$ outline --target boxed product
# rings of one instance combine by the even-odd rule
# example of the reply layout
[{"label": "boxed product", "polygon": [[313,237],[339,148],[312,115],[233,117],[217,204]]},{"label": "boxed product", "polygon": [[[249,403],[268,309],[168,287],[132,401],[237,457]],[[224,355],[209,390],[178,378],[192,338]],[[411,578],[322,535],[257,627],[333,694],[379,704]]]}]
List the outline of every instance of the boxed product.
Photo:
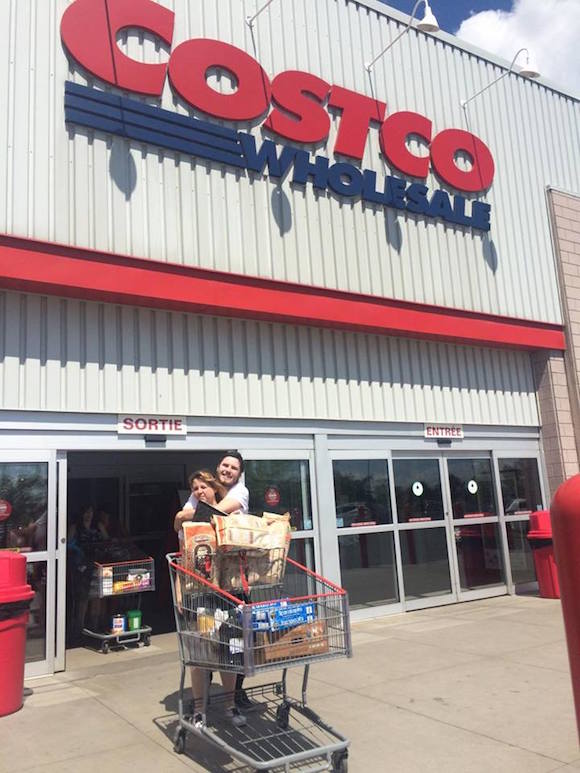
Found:
[{"label": "boxed product", "polygon": [[325,621],[316,621],[298,626],[284,633],[278,632],[273,633],[263,632],[257,632],[255,645],[256,659],[257,664],[264,662],[269,663],[274,661],[326,654],[329,650],[329,645],[327,629]]},{"label": "boxed product", "polygon": [[314,603],[294,603],[284,600],[280,600],[269,603],[252,607],[252,627],[254,631],[277,631],[291,628],[314,621],[316,617],[316,609]]},{"label": "boxed product", "polygon": [[269,514],[264,518],[242,513],[233,513],[229,516],[221,515],[214,515],[212,519],[215,527],[217,538],[217,543],[222,551],[246,549],[275,550],[287,551],[291,537],[289,521],[289,513],[282,516],[274,514]]},{"label": "boxed product", "polygon": [[211,524],[200,522],[184,522],[183,527],[183,556],[184,568],[199,575],[210,582],[215,582],[214,565],[214,558],[216,547],[216,536],[214,528]]}]

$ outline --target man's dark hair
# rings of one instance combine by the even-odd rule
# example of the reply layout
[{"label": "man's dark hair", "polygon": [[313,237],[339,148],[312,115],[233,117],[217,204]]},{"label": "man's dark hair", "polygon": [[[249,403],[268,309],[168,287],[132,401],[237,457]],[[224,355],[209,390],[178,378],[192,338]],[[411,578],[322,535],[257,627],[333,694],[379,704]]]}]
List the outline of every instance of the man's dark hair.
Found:
[{"label": "man's dark hair", "polygon": [[244,470],[244,462],[243,458],[240,453],[236,450],[228,450],[222,454],[217,463],[216,468],[220,465],[224,458],[228,457],[232,457],[238,460],[240,464],[240,475]]}]

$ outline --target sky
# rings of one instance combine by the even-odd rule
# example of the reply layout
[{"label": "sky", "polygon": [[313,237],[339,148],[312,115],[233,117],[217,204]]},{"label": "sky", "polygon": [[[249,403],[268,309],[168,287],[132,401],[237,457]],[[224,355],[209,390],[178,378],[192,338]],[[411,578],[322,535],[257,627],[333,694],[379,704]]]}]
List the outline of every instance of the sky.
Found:
[{"label": "sky", "polygon": [[[524,47],[528,49],[541,75],[568,92],[580,97],[580,57],[578,50],[580,31],[580,0],[431,0],[431,7],[442,30],[455,35],[480,48],[495,54],[510,62],[518,50]],[[416,0],[383,0],[387,4],[407,14],[411,13]],[[518,58],[516,65],[525,65],[525,54]],[[422,18],[423,5],[418,8],[417,17]]]}]

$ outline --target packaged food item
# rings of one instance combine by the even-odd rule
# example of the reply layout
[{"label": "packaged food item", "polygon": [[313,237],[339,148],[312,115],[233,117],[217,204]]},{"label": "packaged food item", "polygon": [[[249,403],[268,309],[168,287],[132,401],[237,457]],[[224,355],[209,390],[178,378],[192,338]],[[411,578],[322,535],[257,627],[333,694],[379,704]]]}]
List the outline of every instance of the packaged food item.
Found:
[{"label": "packaged food item", "polygon": [[214,614],[211,610],[207,610],[203,607],[197,607],[197,630],[201,633],[206,633],[213,632],[216,628],[216,623]]},{"label": "packaged food item", "polygon": [[148,588],[151,584],[151,573],[145,569],[139,569],[132,569],[127,575],[127,583],[132,587],[136,589],[143,589]]},{"label": "packaged food item", "polygon": [[183,546],[184,566],[186,570],[194,572],[210,582],[215,582],[214,567],[214,556],[216,548],[216,535],[214,527],[210,524],[201,522],[184,522],[183,527]]},{"label": "packaged food item", "polygon": [[289,513],[282,516],[274,514],[268,514],[263,518],[247,514],[233,513],[228,516],[214,515],[212,521],[215,527],[217,544],[221,550],[258,549],[264,550],[279,549],[287,550],[290,543],[291,535],[289,520]]},{"label": "packaged food item", "polygon": [[112,567],[102,567],[102,588],[101,595],[105,596],[113,594],[113,571]]},{"label": "packaged food item", "polygon": [[313,622],[316,618],[316,606],[312,603],[292,603],[285,600],[280,600],[269,603],[252,607],[252,627],[254,631],[278,631],[293,628],[300,625]]},{"label": "packaged food item", "polygon": [[126,618],[124,614],[114,614],[111,619],[111,633],[116,634],[124,633],[127,629]]},{"label": "packaged food item", "polygon": [[259,661],[270,662],[286,659],[325,654],[329,651],[329,644],[326,621],[317,621],[298,626],[284,633],[276,633],[260,632],[256,633],[256,655]]}]

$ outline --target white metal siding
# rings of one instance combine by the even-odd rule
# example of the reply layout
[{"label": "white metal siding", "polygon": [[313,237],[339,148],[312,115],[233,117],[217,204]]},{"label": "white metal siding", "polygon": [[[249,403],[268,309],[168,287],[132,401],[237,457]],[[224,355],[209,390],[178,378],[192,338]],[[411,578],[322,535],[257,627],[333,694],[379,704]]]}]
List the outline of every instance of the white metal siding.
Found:
[{"label": "white metal siding", "polygon": [[259,418],[417,422],[432,421],[472,424],[535,426],[539,425],[530,359],[528,353],[458,346],[258,322],[216,318],[14,293],[0,293],[0,404],[4,410],[52,411],[100,413],[135,412]]},{"label": "white metal siding", "polygon": [[[496,161],[496,177],[489,195],[493,223],[490,238],[464,229],[314,193],[310,185],[304,190],[284,182],[281,187],[197,160],[80,129],[67,133],[64,122],[64,81],[86,82],[81,73],[70,69],[59,38],[59,25],[67,0],[0,0],[0,91],[4,108],[0,117],[0,232],[161,260],[544,321],[559,322],[561,318],[544,195],[545,184],[580,191],[579,103],[540,84],[510,75],[469,105],[466,124],[460,101],[502,72],[497,66],[450,43],[450,36],[432,37],[411,31],[376,64],[372,81],[377,96],[387,102],[389,112],[409,109],[432,118],[435,132],[450,127],[468,128],[489,144]],[[256,51],[244,17],[259,6],[252,0],[162,0],[177,13],[174,46],[193,36],[215,37],[241,47],[256,56],[271,76],[289,68],[306,70],[345,87],[371,94],[371,81],[364,66],[402,27],[385,6],[375,10],[352,0],[278,0],[259,18],[255,27]],[[382,174],[389,172],[379,155],[378,130],[372,128],[363,165]],[[167,59],[150,41],[142,47],[137,35],[130,35],[123,45],[131,56]],[[162,106],[185,113],[167,86]],[[325,152],[333,148],[336,118],[331,137]],[[432,176],[429,188],[440,187]]]}]

